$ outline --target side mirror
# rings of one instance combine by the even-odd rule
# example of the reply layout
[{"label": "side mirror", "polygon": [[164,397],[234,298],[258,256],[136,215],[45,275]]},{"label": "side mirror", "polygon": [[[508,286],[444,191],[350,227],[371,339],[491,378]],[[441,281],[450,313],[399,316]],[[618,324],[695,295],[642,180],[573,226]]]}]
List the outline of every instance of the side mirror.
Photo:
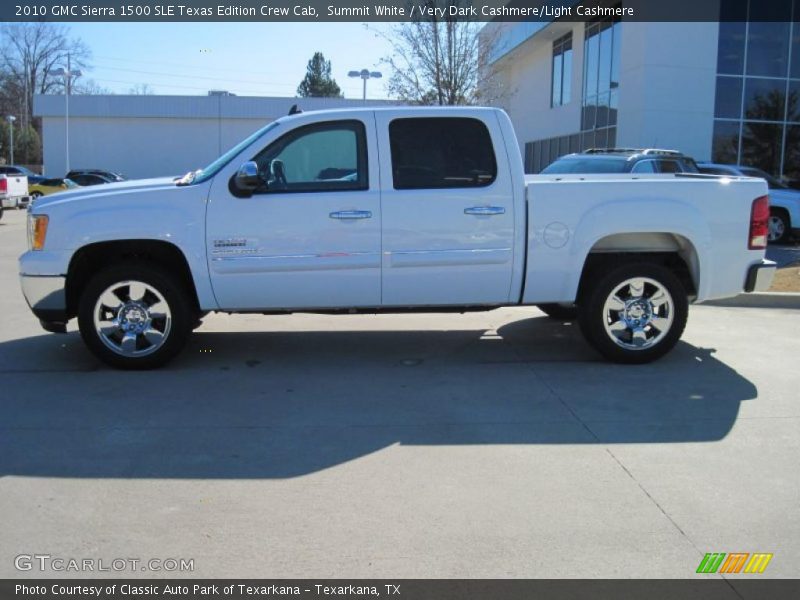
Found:
[{"label": "side mirror", "polygon": [[260,176],[257,164],[253,161],[248,161],[241,165],[231,181],[232,185],[232,191],[239,192],[235,195],[242,197],[252,195],[253,192],[264,183]]}]

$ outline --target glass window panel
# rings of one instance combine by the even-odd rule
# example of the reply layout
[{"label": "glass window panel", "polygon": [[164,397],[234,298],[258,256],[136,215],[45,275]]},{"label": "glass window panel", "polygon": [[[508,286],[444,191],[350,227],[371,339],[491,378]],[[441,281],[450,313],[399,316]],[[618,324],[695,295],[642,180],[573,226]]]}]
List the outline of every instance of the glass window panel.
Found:
[{"label": "glass window panel", "polygon": [[741,164],[759,168],[773,175],[779,175],[780,169],[781,152],[783,139],[783,125],[745,122],[742,134],[742,147]]},{"label": "glass window panel", "polygon": [[787,120],[791,121],[800,122],[800,81],[789,81],[789,94],[787,100]]},{"label": "glass window panel", "polygon": [[631,171],[633,173],[656,173],[655,160],[643,160],[636,163],[633,167]]},{"label": "glass window panel", "polygon": [[794,78],[800,78],[800,0],[796,0],[794,14],[794,23],[791,42],[791,71],[790,76]]},{"label": "glass window panel", "polygon": [[562,79],[562,91],[561,104],[568,104],[571,100],[572,75],[573,51],[570,44],[570,48],[566,50],[563,55],[563,65],[562,70],[563,74]]},{"label": "glass window panel", "polygon": [[569,136],[562,136],[559,140],[559,157],[564,155],[569,154],[570,150],[569,149]]},{"label": "glass window panel", "polygon": [[576,153],[581,150],[580,145],[580,134],[575,134],[570,136],[569,153]]},{"label": "glass window panel", "polygon": [[617,125],[618,105],[618,96],[619,92],[615,89],[616,90],[612,90],[609,96],[609,106],[608,121],[609,125]]},{"label": "glass window panel", "polygon": [[720,25],[718,51],[718,62],[717,69],[718,73],[733,74],[743,74],[746,27],[745,22],[722,22]]},{"label": "glass window panel", "polygon": [[[758,76],[783,77],[787,76],[789,49],[789,40],[790,22],[757,22],[753,21],[749,25],[749,40],[747,52],[747,74]],[[760,7],[771,3],[759,2]]]},{"label": "glass window panel", "polygon": [[563,69],[562,54],[553,56],[552,65],[552,87],[551,106],[553,107],[561,105],[562,81]]},{"label": "glass window panel", "polygon": [[740,122],[724,121],[715,121],[714,125],[712,147],[712,161],[717,163],[728,164],[738,164],[738,158],[739,136]]},{"label": "glass window panel", "polygon": [[542,152],[540,164],[540,170],[544,169],[550,162],[550,140],[546,139],[542,141]]},{"label": "glass window panel", "polygon": [[745,84],[745,102],[744,115],[746,119],[757,120],[784,121],[785,102],[786,80],[779,80],[747,78]]},{"label": "glass window panel", "polygon": [[595,147],[600,148],[608,148],[608,131],[605,127],[604,129],[598,129],[596,132],[595,143]]},{"label": "glass window panel", "polygon": [[611,70],[612,30],[609,26],[600,33],[599,58],[598,93],[603,93],[610,90]]},{"label": "glass window panel", "polygon": [[585,84],[584,91],[584,97],[589,97],[595,95],[597,90],[599,55],[599,49],[600,35],[593,35],[585,41],[585,73],[584,80]]},{"label": "glass window panel", "polygon": [[550,149],[549,158],[549,162],[555,161],[559,156],[559,149],[558,138],[551,138],[549,145]]},{"label": "glass window panel", "polygon": [[257,189],[257,193],[271,193],[354,190],[367,189],[366,142],[364,125],[359,121],[332,121],[298,128],[289,132],[262,150],[254,158],[264,183]]},{"label": "glass window panel", "polygon": [[608,147],[613,148],[617,147],[616,137],[617,133],[617,127],[612,127],[608,129]]},{"label": "glass window panel", "polygon": [[793,186],[800,184],[800,125],[789,125],[786,130],[786,145],[783,174],[785,182]]},{"label": "glass window panel", "polygon": [[622,22],[616,22],[613,26],[612,54],[611,71],[611,80],[610,87],[614,89],[619,87],[619,73],[621,57],[621,32]]},{"label": "glass window panel", "polygon": [[601,128],[609,125],[609,120],[608,116],[609,110],[609,94],[606,93],[599,96],[597,104],[596,127]]},{"label": "glass window panel", "polygon": [[582,150],[587,150],[595,147],[594,142],[594,131],[589,131],[591,132],[586,132],[582,134]]},{"label": "glass window panel", "polygon": [[477,119],[458,117],[423,117],[419,118],[400,118],[392,120],[389,125],[389,139],[394,189],[424,189],[477,187],[490,185],[497,176],[497,165],[489,131],[484,123]]},{"label": "glass window panel", "polygon": [[717,77],[715,107],[715,117],[722,118],[741,118],[742,84],[742,78],[738,77]]},{"label": "glass window panel", "polygon": [[587,103],[583,110],[583,118],[582,129],[586,130],[595,129],[595,124],[597,108],[597,97],[592,97],[587,99]]}]

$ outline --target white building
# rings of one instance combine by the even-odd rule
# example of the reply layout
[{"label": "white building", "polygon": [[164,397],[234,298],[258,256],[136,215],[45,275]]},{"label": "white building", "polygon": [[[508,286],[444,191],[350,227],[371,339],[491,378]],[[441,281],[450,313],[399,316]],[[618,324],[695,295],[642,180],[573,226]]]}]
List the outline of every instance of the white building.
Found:
[{"label": "white building", "polygon": [[[767,3],[756,0],[729,0],[722,20],[737,19],[733,22],[633,22],[608,19],[589,22],[511,23],[487,27],[483,35],[495,35],[497,46],[494,57],[506,95],[502,103],[514,121],[528,172],[538,172],[560,155],[592,147],[675,148],[702,160],[755,165],[776,175],[800,180],[800,22],[799,1],[779,0]],[[759,10],[771,10],[767,23],[753,18]]]},{"label": "white building", "polygon": [[[97,168],[120,172],[128,177],[137,178],[181,174],[206,165],[255,130],[284,115],[296,104],[303,110],[313,110],[370,105],[386,105],[386,101],[367,101],[335,98],[284,98],[250,97],[217,94],[205,96],[114,95],[88,96],[70,95],[69,100],[69,168]],[[62,176],[67,172],[65,95],[39,95],[34,98],[34,114],[42,118],[44,173],[53,176]]]}]

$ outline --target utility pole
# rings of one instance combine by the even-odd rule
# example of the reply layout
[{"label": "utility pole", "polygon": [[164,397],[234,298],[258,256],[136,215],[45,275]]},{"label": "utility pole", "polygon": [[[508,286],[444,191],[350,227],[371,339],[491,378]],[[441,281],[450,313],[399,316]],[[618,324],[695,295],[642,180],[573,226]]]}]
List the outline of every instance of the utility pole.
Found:
[{"label": "utility pole", "polygon": [[69,53],[67,55],[67,69],[59,68],[53,71],[53,75],[63,76],[65,80],[65,154],[66,172],[69,172],[70,167],[69,144],[69,98],[71,91],[71,82],[72,78],[83,74],[80,70],[71,71],[71,57]]}]

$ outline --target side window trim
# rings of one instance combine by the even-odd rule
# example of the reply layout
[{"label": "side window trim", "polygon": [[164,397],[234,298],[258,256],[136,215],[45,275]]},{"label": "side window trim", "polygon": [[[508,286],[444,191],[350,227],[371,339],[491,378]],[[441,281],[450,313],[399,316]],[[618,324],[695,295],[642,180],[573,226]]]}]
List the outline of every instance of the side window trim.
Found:
[{"label": "side window trim", "polygon": [[[367,125],[360,119],[340,119],[342,120],[321,121],[299,126],[285,133],[260,150],[251,160],[257,162],[258,158],[277,146],[281,151],[291,143],[310,133],[341,129],[353,131],[356,137],[356,159],[358,178],[352,185],[342,185],[332,186],[332,182],[318,182],[325,185],[317,187],[286,189],[269,189],[257,190],[253,195],[321,193],[369,191],[369,165],[367,131]],[[350,182],[334,182],[345,184]]]}]

